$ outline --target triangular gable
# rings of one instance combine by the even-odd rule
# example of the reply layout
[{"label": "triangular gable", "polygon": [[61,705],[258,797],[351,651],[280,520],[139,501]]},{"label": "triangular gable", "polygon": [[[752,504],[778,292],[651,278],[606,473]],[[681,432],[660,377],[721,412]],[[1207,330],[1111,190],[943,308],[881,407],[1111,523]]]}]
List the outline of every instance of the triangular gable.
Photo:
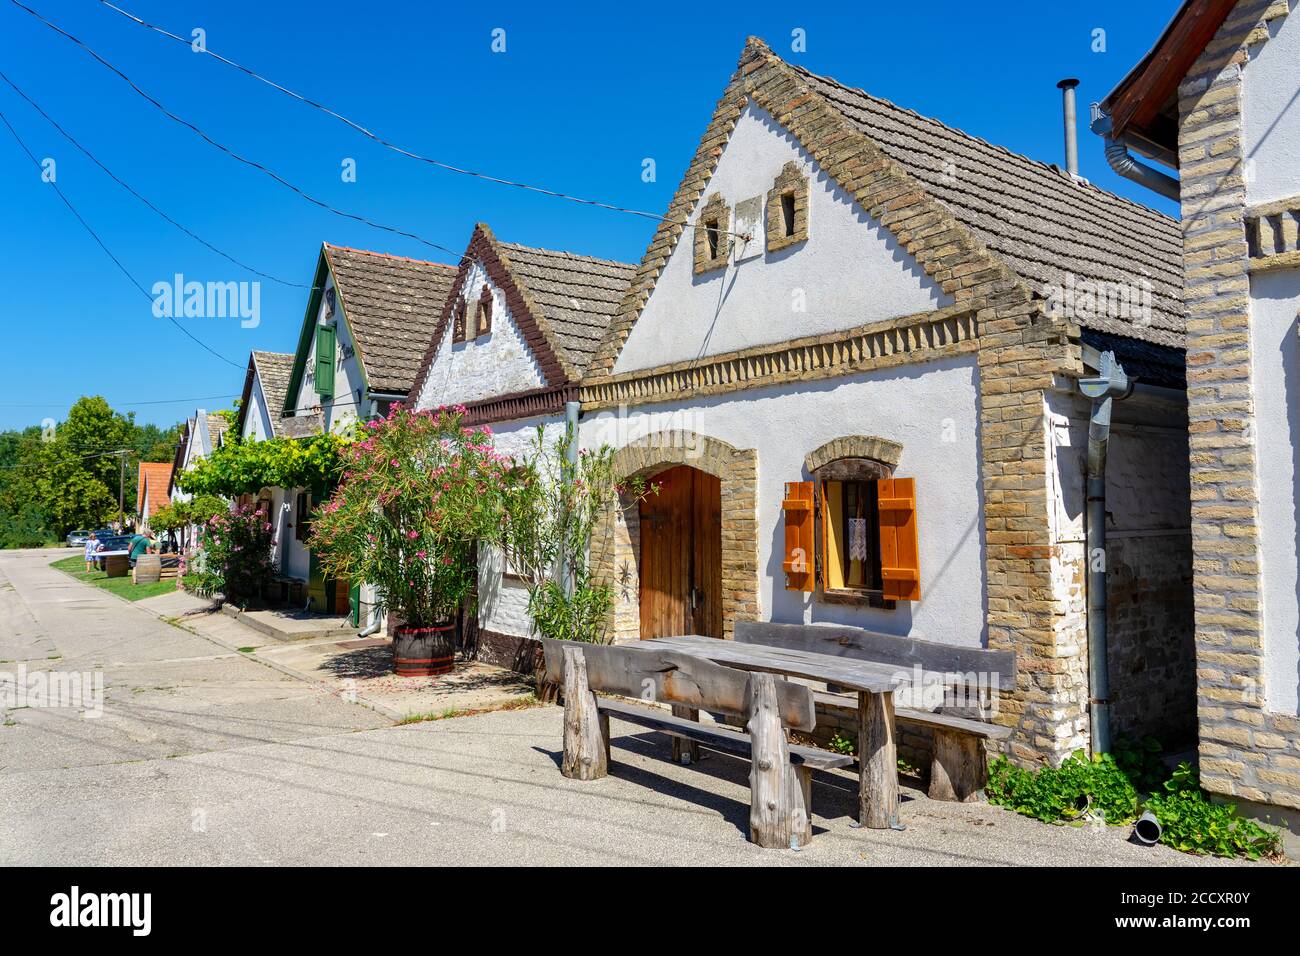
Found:
[{"label": "triangular gable", "polygon": [[[899,244],[960,308],[978,309],[992,287],[1017,288],[1039,297],[1040,283],[1057,281],[1065,271],[1084,272],[1097,247],[1112,233],[1122,234],[1123,246],[1096,252],[1097,261],[1113,272],[1142,276],[1145,270],[1160,269],[1159,281],[1172,290],[1156,289],[1157,311],[1176,300],[1177,264],[1164,247],[1177,242],[1177,223],[1149,209],[1072,180],[1053,168],[996,148],[930,120],[915,135],[939,137],[983,163],[996,164],[999,178],[981,186],[986,201],[996,198],[990,190],[1016,188],[1002,179],[1031,178],[1034,184],[1014,196],[1014,223],[991,234],[1006,249],[995,254],[971,223],[1000,219],[997,206],[981,213],[976,200],[952,207],[935,197],[945,170],[941,156],[917,156],[915,160],[936,165],[921,178],[867,133],[874,127],[859,115],[853,91],[784,63],[758,38],[750,38],[731,80],[590,368],[588,382],[609,376],[680,238],[692,242],[696,225],[690,218],[705,196],[720,156],[745,108],[752,102],[771,115],[857,204],[896,238]],[[1072,228],[1052,221],[1042,226],[1022,211],[1039,198],[1063,217],[1079,213]],[[1179,330],[1133,326],[1117,331],[1178,346]],[[1004,234],[1018,225],[1024,232],[1050,228],[1052,237],[1015,238]],[[894,120],[922,121],[917,115],[886,104]],[[958,165],[956,179],[968,193],[969,188]]]},{"label": "triangular gable", "polygon": [[[717,161],[693,220],[726,219],[730,229],[721,258],[708,263],[698,242],[681,242],[671,253],[614,367],[617,374],[702,359],[815,336],[840,334],[863,325],[927,313],[953,305],[953,298],[925,273],[888,230],[872,219],[773,116],[752,100],[743,109]],[[794,219],[787,233],[776,197],[789,188]]]},{"label": "triangular gable", "polygon": [[464,297],[466,285],[475,263],[481,264],[493,286],[504,295],[507,307],[526,344],[542,373],[547,387],[555,387],[578,380],[580,373],[566,357],[552,329],[527,288],[514,275],[508,254],[485,223],[479,223],[475,227],[443,310],[430,341],[408,398],[409,403],[415,404],[424,388],[431,368],[444,343],[448,340],[448,330],[458,302]]},{"label": "triangular gable", "polygon": [[[297,402],[307,364],[313,360],[311,351],[322,300],[327,284],[332,284],[337,288],[337,284],[332,275],[326,252],[326,245],[322,244],[305,313],[300,330],[300,336],[294,355],[294,363],[281,411],[286,416],[291,416],[297,411]],[[347,325],[340,307],[335,314]],[[359,366],[364,380],[364,361],[358,361]]]}]

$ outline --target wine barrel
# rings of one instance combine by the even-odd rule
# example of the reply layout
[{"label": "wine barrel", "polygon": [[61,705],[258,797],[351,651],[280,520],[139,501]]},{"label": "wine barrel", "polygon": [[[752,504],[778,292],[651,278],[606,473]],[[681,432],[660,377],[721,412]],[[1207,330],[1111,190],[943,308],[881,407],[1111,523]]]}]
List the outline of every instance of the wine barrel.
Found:
[{"label": "wine barrel", "polygon": [[451,672],[454,665],[455,639],[455,622],[436,627],[416,628],[401,626],[394,630],[393,645],[395,673],[400,676],[433,676]]},{"label": "wine barrel", "polygon": [[161,560],[159,555],[142,554],[137,559],[133,575],[134,584],[151,583],[158,582],[161,578]]}]

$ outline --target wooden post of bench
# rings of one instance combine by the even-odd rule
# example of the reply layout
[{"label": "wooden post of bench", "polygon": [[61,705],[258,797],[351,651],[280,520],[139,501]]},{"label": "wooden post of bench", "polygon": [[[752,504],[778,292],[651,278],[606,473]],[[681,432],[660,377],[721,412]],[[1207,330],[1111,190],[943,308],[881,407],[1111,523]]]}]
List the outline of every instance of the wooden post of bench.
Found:
[{"label": "wooden post of bench", "polygon": [[[700,751],[698,742],[676,737],[672,737],[672,757],[674,762],[681,764],[698,764],[700,760]],[[694,708],[675,704],[671,706],[672,715],[699,722],[699,710]]]},{"label": "wooden post of bench", "polygon": [[860,768],[859,825],[869,828],[884,829],[898,827],[899,792],[893,692],[887,691],[879,693],[859,692],[859,764]]},{"label": "wooden post of bench", "polygon": [[931,777],[928,795],[932,800],[968,802],[977,801],[986,783],[986,766],[982,739],[971,734],[934,728]]},{"label": "wooden post of bench", "polygon": [[567,779],[592,780],[607,776],[608,758],[607,745],[596,700],[588,684],[585,659],[580,649],[566,645],[563,651],[564,667],[564,719],[562,773]]},{"label": "wooden post of bench", "polygon": [[750,696],[749,717],[746,727],[752,741],[750,841],[764,848],[796,848],[804,846],[812,839],[811,824],[803,788],[790,763],[790,754],[778,706],[775,679],[770,673],[752,673],[749,680]]}]

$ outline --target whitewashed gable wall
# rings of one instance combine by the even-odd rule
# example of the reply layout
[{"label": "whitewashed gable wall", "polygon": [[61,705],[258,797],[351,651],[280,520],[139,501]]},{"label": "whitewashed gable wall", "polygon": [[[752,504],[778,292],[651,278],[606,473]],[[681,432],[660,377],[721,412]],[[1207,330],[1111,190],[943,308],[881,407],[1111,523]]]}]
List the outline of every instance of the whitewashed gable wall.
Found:
[{"label": "whitewashed gable wall", "polygon": [[[503,293],[491,282],[481,264],[476,261],[468,272],[461,296],[470,302],[466,342],[452,342],[452,323],[448,322],[416,404],[421,409],[450,404],[466,403],[543,387],[547,384],[540,367],[508,307]],[[485,284],[491,289],[493,297],[493,314],[490,334],[473,337],[474,308]]]},{"label": "whitewashed gable wall", "polygon": [[676,246],[616,364],[617,373],[856,327],[870,322],[918,313],[951,304],[951,300],[889,233],[828,176],[787,130],[753,103],[742,114],[700,202],[719,192],[732,212],[733,230],[737,203],[759,196],[764,210],[768,193],[786,163],[794,160],[810,179],[808,240],[773,253],[766,252],[761,220],[758,234],[745,247],[733,236],[730,266],[695,276],[692,234],[688,229]]}]

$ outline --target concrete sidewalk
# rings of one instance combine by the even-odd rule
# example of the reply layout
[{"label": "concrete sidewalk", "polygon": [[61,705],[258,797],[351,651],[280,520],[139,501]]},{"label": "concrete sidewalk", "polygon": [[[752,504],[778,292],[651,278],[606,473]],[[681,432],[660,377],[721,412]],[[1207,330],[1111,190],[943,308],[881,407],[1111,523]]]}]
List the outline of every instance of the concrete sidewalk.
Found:
[{"label": "concrete sidewalk", "polygon": [[393,720],[441,716],[451,713],[520,705],[533,698],[532,682],[509,670],[475,662],[458,662],[454,673],[436,677],[400,677],[393,673],[391,643],[385,638],[358,639],[354,628],[326,638],[281,641],[245,624],[241,617],[219,613],[213,601],[179,591],[137,602],[142,607],[168,621],[290,675],[314,683],[345,700],[365,706]]},{"label": "concrete sidewalk", "polygon": [[547,707],[296,740],[136,763],[26,771],[12,767],[0,776],[0,864],[324,865],[886,865],[1221,866],[1223,861],[1192,857],[1163,847],[1143,848],[1126,843],[1127,828],[1078,829],[1045,825],[987,805],[936,803],[905,787],[901,816],[904,832],[851,829],[856,780],[852,773],[817,774],[813,788],[815,839],[804,851],[761,850],[746,841],[749,763],[717,754],[690,768],[671,763],[668,738],[614,721],[613,768],[610,777],[586,783],[564,779],[558,769],[563,709]]}]

